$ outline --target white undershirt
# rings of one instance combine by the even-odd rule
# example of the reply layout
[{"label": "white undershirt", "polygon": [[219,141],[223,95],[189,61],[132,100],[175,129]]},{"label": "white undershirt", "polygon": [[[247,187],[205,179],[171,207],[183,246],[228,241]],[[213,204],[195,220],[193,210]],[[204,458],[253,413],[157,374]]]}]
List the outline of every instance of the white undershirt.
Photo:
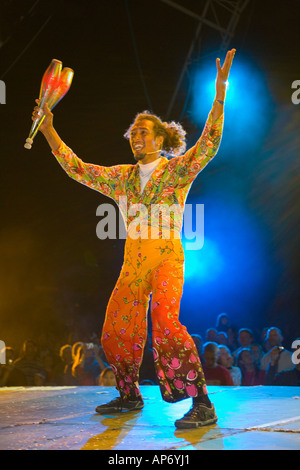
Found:
[{"label": "white undershirt", "polygon": [[140,183],[141,187],[141,193],[142,193],[147,183],[151,177],[154,171],[158,165],[161,159],[161,157],[148,164],[140,164],[139,162]]}]

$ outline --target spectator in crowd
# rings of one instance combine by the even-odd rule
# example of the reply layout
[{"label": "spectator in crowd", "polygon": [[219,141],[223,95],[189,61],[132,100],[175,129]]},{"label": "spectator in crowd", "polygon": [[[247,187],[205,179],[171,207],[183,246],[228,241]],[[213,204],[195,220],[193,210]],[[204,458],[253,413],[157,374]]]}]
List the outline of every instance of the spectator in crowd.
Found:
[{"label": "spectator in crowd", "polygon": [[227,330],[230,326],[230,322],[229,317],[227,313],[222,313],[218,315],[216,322],[216,327],[217,331],[222,331],[226,332]]},{"label": "spectator in crowd", "polygon": [[300,338],[298,338],[293,342],[294,348],[293,346],[294,351],[292,356],[293,368],[286,370],[284,370],[278,373],[276,365],[276,358],[272,357],[266,372],[266,385],[292,386],[300,386]]},{"label": "spectator in crowd", "polygon": [[253,354],[256,366],[259,368],[260,368],[261,360],[264,354],[262,346],[258,343],[256,342],[251,344],[250,348]]},{"label": "spectator in crowd", "polygon": [[191,336],[194,342],[198,352],[199,357],[202,358],[203,348],[203,340],[201,336],[202,335],[196,334],[191,334]]},{"label": "spectator in crowd", "polygon": [[23,344],[21,355],[13,363],[14,367],[24,375],[26,381],[26,385],[29,386],[44,385],[46,378],[46,372],[44,368],[39,359],[37,346],[35,342],[31,340],[26,340]]},{"label": "spectator in crowd", "polygon": [[233,327],[228,327],[227,332],[226,330],[227,338],[227,345],[232,353],[234,351],[238,348],[237,336],[236,331]]},{"label": "spectator in crowd", "polygon": [[73,386],[78,385],[78,381],[76,379],[72,374],[73,359],[72,354],[72,346],[67,344],[60,348],[59,352],[60,362],[56,366],[54,370],[53,379],[55,384],[61,386]]},{"label": "spectator in crowd", "polygon": [[5,357],[5,364],[0,364],[0,386],[2,387],[7,386],[5,387],[16,386],[26,386],[26,380],[24,376],[21,371],[17,369],[13,364],[14,360],[14,352],[13,348],[9,347],[5,347],[4,350],[1,350],[1,357]]},{"label": "spectator in crowd", "polygon": [[265,372],[257,368],[253,354],[250,348],[243,348],[238,351],[237,357],[237,365],[240,369],[242,374],[242,385],[246,386],[263,385],[265,384]]},{"label": "spectator in crowd", "polygon": [[54,371],[59,359],[54,353],[49,350],[49,351],[45,352],[42,359],[42,364],[45,371],[45,378],[44,385],[47,386],[55,385],[54,378]]},{"label": "spectator in crowd", "polygon": [[78,349],[82,347],[84,343],[80,341],[78,341],[74,343],[72,347],[72,357],[74,363],[75,361],[77,356],[78,350]]},{"label": "spectator in crowd", "polygon": [[219,349],[217,344],[213,342],[206,342],[203,347],[203,357],[204,359],[203,370],[207,385],[234,385],[231,375],[228,369],[218,364],[219,354]]},{"label": "spectator in crowd", "polygon": [[242,349],[246,348],[250,348],[250,347],[254,340],[253,334],[251,330],[247,328],[241,328],[238,332],[238,339],[239,347],[233,352],[233,356],[235,360],[238,354]]},{"label": "spectator in crowd", "polygon": [[84,343],[79,347],[77,351],[77,355],[72,368],[72,373],[74,377],[78,380],[78,384],[87,386],[90,385],[97,385],[99,376],[101,373],[107,366],[102,360],[98,354],[98,348],[92,343]]},{"label": "spectator in crowd", "polygon": [[4,358],[4,362],[1,364],[7,364],[12,365],[14,361],[15,355],[14,349],[11,347],[6,347],[4,346],[2,350],[0,352],[0,358]]},{"label": "spectator in crowd", "polygon": [[101,344],[97,344],[96,342],[98,350],[98,355],[104,364],[108,364],[108,362],[104,352],[103,348]]},{"label": "spectator in crowd", "polygon": [[222,345],[227,345],[228,343],[228,338],[226,332],[223,331],[219,331],[218,334],[217,339],[217,343]]},{"label": "spectator in crowd", "polygon": [[242,377],[241,371],[238,367],[234,366],[233,365],[234,360],[230,350],[229,349],[226,345],[220,345],[219,343],[219,358],[218,360],[219,364],[229,370],[230,373],[233,381],[234,386],[239,386],[241,385]]},{"label": "spectator in crowd", "polygon": [[291,356],[291,352],[287,350],[282,346],[283,338],[282,333],[280,329],[276,327],[270,327],[267,332],[266,339],[269,344],[271,348],[261,359],[261,366],[260,366],[262,370],[267,370],[268,366],[272,362],[276,368],[276,374],[284,370],[288,370],[292,369],[294,365],[293,365]]},{"label": "spectator in crowd", "polygon": [[99,377],[99,385],[102,386],[116,386],[116,382],[114,373],[111,367],[107,366],[104,370],[103,369]]},{"label": "spectator in crowd", "polygon": [[271,347],[267,339],[266,340],[268,329],[269,329],[268,327],[264,327],[261,332],[260,343],[262,346],[264,353],[268,352],[271,348]]},{"label": "spectator in crowd", "polygon": [[218,339],[218,333],[216,329],[214,328],[208,328],[205,333],[205,342],[213,342],[217,343]]},{"label": "spectator in crowd", "polygon": [[38,351],[39,358],[43,364],[43,362],[45,357],[47,356],[46,363],[48,368],[50,365],[50,360],[56,360],[58,359],[54,357],[54,351],[56,351],[56,339],[55,335],[51,332],[51,330],[46,329],[37,333],[35,340]]}]

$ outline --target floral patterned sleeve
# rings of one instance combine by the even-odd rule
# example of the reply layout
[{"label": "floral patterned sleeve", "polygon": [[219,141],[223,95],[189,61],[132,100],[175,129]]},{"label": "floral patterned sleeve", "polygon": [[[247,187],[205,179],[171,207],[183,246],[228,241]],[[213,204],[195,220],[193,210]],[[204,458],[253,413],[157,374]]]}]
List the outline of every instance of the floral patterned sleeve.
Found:
[{"label": "floral patterned sleeve", "polygon": [[[222,135],[224,118],[224,113],[215,121],[212,120],[212,111],[211,111],[206,122],[204,129],[197,143],[183,155],[178,157],[174,157],[176,167],[176,171],[179,177],[179,183],[183,185],[193,181],[198,174],[212,159],[216,154],[220,145]],[[171,164],[173,159],[169,160]]]},{"label": "floral patterned sleeve", "polygon": [[85,163],[64,143],[62,143],[58,150],[52,152],[61,166],[69,176],[78,182],[87,186],[92,189],[96,190],[105,195],[110,197],[117,201],[120,195],[124,194],[124,181],[126,180],[126,176],[132,165],[120,165],[108,167]]}]

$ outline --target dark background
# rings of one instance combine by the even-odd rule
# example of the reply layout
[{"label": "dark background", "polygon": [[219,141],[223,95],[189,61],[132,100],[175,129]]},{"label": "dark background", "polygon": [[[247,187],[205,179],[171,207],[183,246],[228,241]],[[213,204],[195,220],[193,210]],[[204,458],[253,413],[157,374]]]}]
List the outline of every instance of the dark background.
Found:
[{"label": "dark background", "polygon": [[[75,70],[72,89],[55,110],[54,124],[61,137],[84,161],[107,165],[133,163],[129,146],[123,135],[137,112],[150,108],[163,119],[180,120],[188,133],[188,145],[192,145],[200,134],[209,108],[195,120],[189,78],[185,76],[170,117],[167,111],[197,26],[197,21],[159,0],[71,1],[6,1],[1,2],[1,19],[0,78],[6,84],[6,104],[1,105],[0,154],[1,159],[0,286],[0,337],[8,345],[17,346],[24,340],[44,333],[65,342],[69,332],[75,332],[73,339],[87,337],[93,332],[100,336],[106,305],[121,268],[124,240],[99,240],[96,235],[96,208],[108,199],[69,179],[57,163],[42,135],[38,134],[30,151],[23,147],[31,125],[31,113],[38,94],[42,75],[54,57]],[[229,46],[237,49],[234,65],[247,62],[261,75],[261,88],[254,101],[259,105],[268,101],[268,106],[259,108],[250,116],[249,101],[252,84],[246,73],[234,91],[240,102],[238,113],[230,103],[226,106],[224,136],[218,156],[196,180],[186,202],[205,203],[205,235],[215,248],[211,258],[203,254],[208,266],[190,276],[194,252],[186,257],[186,281],[180,318],[190,331],[202,334],[208,326],[214,326],[218,314],[225,310],[237,327],[251,327],[257,334],[260,328],[276,325],[283,329],[288,348],[292,339],[299,336],[299,142],[300,107],[291,103],[292,81],[300,79],[298,39],[300,8],[298,0],[279,2],[252,0],[242,13],[234,37]],[[217,56],[224,60],[219,33],[204,26],[189,71],[193,81],[193,70],[205,60],[214,64]],[[203,1],[176,1],[200,15],[204,5]],[[237,132],[241,119],[249,114],[251,123]],[[199,90],[206,85],[200,81]]]}]

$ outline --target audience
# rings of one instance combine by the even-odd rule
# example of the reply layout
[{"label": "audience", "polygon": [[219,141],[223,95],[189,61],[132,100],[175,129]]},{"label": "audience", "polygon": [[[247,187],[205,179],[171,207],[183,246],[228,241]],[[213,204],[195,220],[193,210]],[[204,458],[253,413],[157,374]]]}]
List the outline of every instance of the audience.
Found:
[{"label": "audience", "polygon": [[21,355],[13,363],[14,367],[23,374],[27,386],[34,386],[43,385],[46,380],[46,371],[38,355],[38,350],[37,346],[35,342],[31,340],[26,340],[23,344]]},{"label": "audience", "polygon": [[73,375],[77,380],[79,385],[97,385],[98,379],[101,372],[108,366],[102,360],[99,355],[97,346],[92,343],[83,343],[77,350],[77,354],[74,362],[72,367],[72,371]]},{"label": "audience", "polygon": [[237,357],[237,365],[240,369],[242,374],[242,385],[246,386],[263,385],[265,384],[265,371],[261,370],[256,366],[254,356],[250,348],[243,348],[238,351]]},{"label": "audience", "polygon": [[228,338],[226,333],[222,331],[221,331],[219,332],[218,333],[217,340],[218,344],[227,345],[228,343]]},{"label": "audience", "polygon": [[218,338],[218,331],[214,328],[208,328],[205,333],[205,342],[216,342],[217,344]]},{"label": "audience", "polygon": [[[202,361],[204,374],[208,385],[227,385],[242,386],[265,385],[282,385],[299,386],[300,378],[300,366],[293,361],[292,353],[283,346],[283,336],[281,331],[278,327],[264,328],[260,331],[256,331],[255,338],[251,329],[243,327],[238,330],[234,329],[228,313],[221,313],[217,318],[215,327],[207,328],[204,337],[205,345],[198,331],[191,335]],[[6,364],[0,364],[0,387],[21,386],[78,386],[82,385],[109,386],[116,386],[115,376],[106,358],[100,343],[99,335],[91,334],[83,334],[81,338],[77,331],[75,335],[70,333],[66,343],[60,341],[53,333],[49,335],[44,332],[35,338],[24,341],[19,354],[17,348],[5,347]],[[151,337],[148,338],[140,371],[139,384],[144,385],[158,385],[154,364],[151,343]]]},{"label": "audience", "polygon": [[229,317],[227,313],[222,313],[218,315],[216,322],[216,327],[217,331],[220,331],[227,332],[227,329],[231,326],[230,323]]},{"label": "audience", "polygon": [[201,335],[197,334],[191,334],[191,336],[193,340],[199,355],[199,357],[202,357],[203,347],[203,341]]},{"label": "audience", "polygon": [[99,385],[106,386],[116,386],[116,382],[115,375],[111,367],[107,366],[104,370],[103,369],[99,377]]},{"label": "audience", "polygon": [[271,347],[266,338],[268,329],[269,329],[268,327],[264,327],[261,332],[261,335],[259,343],[261,344],[263,349],[264,353],[268,352],[271,348]]},{"label": "audience", "polygon": [[294,350],[293,357],[294,364],[293,368],[287,370],[283,370],[277,373],[276,360],[271,360],[267,369],[266,376],[266,385],[273,385],[296,386],[300,386],[300,348],[298,348],[298,344],[300,347],[300,338],[297,338],[292,346]]},{"label": "audience", "polygon": [[78,385],[78,380],[72,375],[73,357],[72,353],[73,349],[68,343],[60,348],[59,356],[60,360],[54,369],[53,374],[53,380],[56,385],[65,386],[73,386]]},{"label": "audience", "polygon": [[227,336],[227,345],[231,352],[233,352],[238,348],[237,335],[236,331],[233,327],[229,327],[226,332]]},{"label": "audience", "polygon": [[14,350],[10,347],[6,347],[1,353],[5,352],[6,358],[5,364],[0,364],[0,386],[8,386],[6,387],[15,386],[26,386],[26,380],[24,374],[13,365],[14,359]]},{"label": "audience", "polygon": [[54,378],[54,372],[55,368],[59,361],[59,357],[54,354],[53,352],[49,351],[47,351],[44,355],[42,359],[42,363],[45,373],[45,379],[43,383],[43,385],[48,386],[55,385]]},{"label": "audience", "polygon": [[74,362],[77,356],[78,349],[82,346],[83,346],[84,343],[79,341],[78,341],[74,343],[72,347],[72,356],[73,362]]},{"label": "audience", "polygon": [[279,328],[272,327],[268,329],[266,336],[266,340],[269,344],[271,348],[266,354],[262,357],[260,366],[262,370],[267,370],[267,369],[271,362],[276,368],[276,374],[284,370],[288,370],[293,368],[292,357],[291,359],[292,354],[282,346],[283,337],[282,333]]},{"label": "audience", "polygon": [[254,340],[253,334],[251,330],[247,328],[241,328],[238,332],[238,342],[239,346],[233,353],[235,360],[237,356],[240,351],[244,348],[250,348],[250,347]]},{"label": "audience", "polygon": [[229,348],[225,345],[219,344],[219,352],[220,352],[218,361],[220,365],[228,369],[231,375],[233,382],[234,386],[240,386],[241,384],[242,379],[241,370],[237,367],[233,365],[234,359]]},{"label": "audience", "polygon": [[206,342],[203,347],[203,359],[204,357],[203,370],[204,374],[207,385],[221,385],[225,386],[234,385],[231,375],[228,369],[218,364],[219,354],[219,348],[217,344],[213,342]]},{"label": "audience", "polygon": [[257,344],[256,342],[251,344],[250,348],[253,354],[256,366],[259,368],[261,368],[261,360],[264,354],[264,352],[262,347],[258,342]]}]

